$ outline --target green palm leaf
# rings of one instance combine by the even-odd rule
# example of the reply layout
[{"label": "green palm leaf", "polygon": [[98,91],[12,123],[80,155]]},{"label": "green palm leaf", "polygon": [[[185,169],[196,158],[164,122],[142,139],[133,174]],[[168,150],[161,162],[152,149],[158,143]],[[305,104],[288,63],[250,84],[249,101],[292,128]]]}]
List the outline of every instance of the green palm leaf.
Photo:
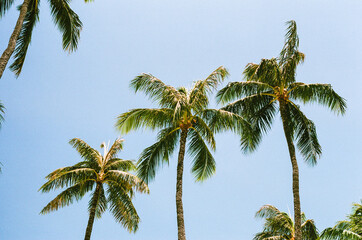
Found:
[{"label": "green palm leaf", "polygon": [[87,143],[82,140],[78,138],[75,138],[69,141],[69,142],[78,152],[81,156],[83,158],[88,161],[95,162],[99,162],[101,158],[101,154],[96,150],[88,145]]},{"label": "green palm leaf", "polygon": [[178,142],[178,139],[181,131],[177,128],[172,127],[170,128],[164,129],[159,133],[157,142],[144,150],[141,154],[138,164],[138,171],[137,173],[139,177],[147,183],[155,177],[157,168],[164,162],[168,163],[170,155],[172,154]]},{"label": "green palm leaf", "polygon": [[295,133],[294,135],[297,142],[297,145],[306,162],[311,165],[315,165],[322,152],[321,147],[318,140],[316,130],[314,123],[310,120],[300,111],[299,107],[293,104],[288,104],[290,115],[290,123],[292,124],[291,128]]},{"label": "green palm leaf", "polygon": [[334,112],[344,114],[346,110],[346,101],[333,90],[331,84],[313,84],[295,83],[290,86],[290,94],[291,98],[302,101],[303,103],[316,102],[327,107]]},{"label": "green palm leaf", "polygon": [[16,76],[19,76],[21,72],[24,63],[28,48],[30,44],[33,30],[36,24],[39,20],[39,11],[38,7],[39,1],[37,0],[31,0],[29,4],[29,7],[23,23],[22,28],[20,34],[16,43],[16,49],[15,49],[13,57],[14,57],[14,61],[11,66],[10,64],[10,69],[14,72]]},{"label": "green palm leaf", "polygon": [[268,84],[260,82],[253,81],[249,81],[247,82],[232,82],[227,84],[227,86],[222,89],[218,92],[216,97],[218,103],[222,103],[224,104],[226,103],[245,96],[251,96],[249,95],[259,94],[269,90],[269,91],[274,89]]},{"label": "green palm leaf", "polygon": [[82,28],[82,23],[79,18],[77,14],[70,8],[69,4],[69,0],[49,0],[50,5],[51,9],[51,13],[54,21],[63,35],[63,49],[71,52],[77,49],[78,43],[80,36],[80,32]]},{"label": "green palm leaf", "polygon": [[143,91],[151,99],[157,102],[163,107],[171,107],[178,103],[182,98],[179,92],[173,87],[165,84],[160,80],[152,75],[144,73],[144,74],[138,76],[132,80],[130,86],[136,91],[134,92]]},{"label": "green palm leaf", "polygon": [[52,211],[56,211],[60,208],[67,206],[68,206],[73,203],[74,200],[79,201],[87,192],[92,190],[95,183],[96,182],[90,181],[82,181],[68,188],[61,193],[45,206],[40,213],[41,214],[46,214]]},{"label": "green palm leaf", "polygon": [[192,168],[191,172],[195,175],[195,179],[198,181],[202,181],[208,178],[214,174],[216,170],[216,162],[204,141],[200,133],[195,129],[190,129],[188,135],[189,140],[188,151],[193,160],[192,164]]},{"label": "green palm leaf", "polygon": [[116,185],[111,184],[108,190],[108,198],[110,199],[109,206],[110,210],[116,221],[122,224],[129,232],[133,232],[137,231],[140,219],[135,208],[132,203],[131,199],[128,194],[124,190],[124,189]]},{"label": "green palm leaf", "polygon": [[136,130],[140,128],[149,128],[153,130],[156,129],[163,128],[169,126],[172,122],[173,115],[173,111],[167,108],[160,109],[134,109],[122,114],[118,116],[116,124],[116,128],[122,133],[127,133],[132,130]]},{"label": "green palm leaf", "polygon": [[8,9],[13,5],[14,1],[15,0],[1,0],[0,3],[0,19],[4,16]]}]

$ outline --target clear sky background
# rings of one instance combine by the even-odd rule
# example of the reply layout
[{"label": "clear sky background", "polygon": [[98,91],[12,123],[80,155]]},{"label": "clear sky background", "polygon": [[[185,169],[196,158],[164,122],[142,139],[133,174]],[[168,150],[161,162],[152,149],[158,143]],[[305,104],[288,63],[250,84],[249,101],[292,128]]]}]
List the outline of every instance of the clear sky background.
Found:
[{"label": "clear sky background", "polygon": [[[40,9],[40,23],[36,26],[23,71],[18,80],[8,68],[0,81],[0,98],[7,108],[4,123],[0,133],[0,160],[4,165],[0,180],[0,239],[5,240],[78,240],[83,238],[88,218],[87,207],[89,196],[77,203],[47,215],[39,215],[40,210],[58,193],[42,194],[37,191],[45,181],[44,177],[53,170],[80,162],[78,154],[68,143],[69,139],[79,137],[98,149],[102,141],[113,140],[120,136],[114,127],[117,115],[133,108],[154,106],[142,93],[134,94],[129,88],[129,81],[142,72],[149,72],[172,86],[190,86],[192,81],[204,78],[222,64],[229,69],[231,76],[227,81],[240,81],[243,68],[248,62],[259,62],[261,58],[270,58],[278,55],[283,45],[286,21],[293,19],[297,22],[300,39],[300,50],[306,54],[305,63],[298,68],[297,80],[308,83],[330,83],[338,93],[347,99],[348,111],[344,117],[336,116],[321,106],[311,105],[301,108],[315,123],[324,154],[316,167],[308,167],[299,156],[302,211],[315,221],[320,230],[330,226],[350,212],[352,202],[358,202],[362,196],[361,152],[362,134],[362,106],[361,102],[362,78],[362,0],[293,0],[185,0],[181,1],[169,0],[99,0],[86,4],[82,1],[73,1],[71,6],[79,15],[84,25],[78,51],[70,55],[62,51],[60,34],[52,22],[48,2],[43,0]],[[277,117],[273,129],[264,139],[256,153],[246,156],[240,152],[238,138],[231,133],[217,135],[217,172],[212,178],[202,183],[195,183],[190,172],[190,160],[185,159],[184,188],[184,208],[187,240],[252,239],[253,235],[262,229],[262,221],[254,218],[255,212],[264,204],[272,204],[284,211],[292,211],[291,166],[280,121]],[[136,234],[130,234],[114,221],[108,213],[94,223],[92,239],[168,240],[177,238],[175,201],[176,153],[168,166],[164,166],[150,185],[151,195],[137,195],[134,202],[142,221]],[[139,131],[124,136],[125,148],[120,157],[136,160],[141,151],[155,141],[156,132]],[[14,6],[0,22],[0,51],[4,49],[18,16]]]}]

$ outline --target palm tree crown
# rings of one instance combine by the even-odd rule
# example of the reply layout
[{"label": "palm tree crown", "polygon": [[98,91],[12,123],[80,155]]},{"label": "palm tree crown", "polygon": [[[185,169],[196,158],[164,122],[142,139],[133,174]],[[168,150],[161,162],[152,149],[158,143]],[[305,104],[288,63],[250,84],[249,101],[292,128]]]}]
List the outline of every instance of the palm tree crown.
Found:
[{"label": "palm tree crown", "polygon": [[[269,205],[265,205],[256,213],[256,217],[261,218],[265,218],[265,221],[263,231],[255,235],[254,240],[270,240],[274,239],[283,240],[294,240],[294,223],[290,215],[277,209],[275,206]],[[319,234],[317,229],[313,220],[306,218],[304,214],[302,214],[302,240],[315,240],[319,239]]]},{"label": "palm tree crown", "polygon": [[160,108],[148,109],[142,108],[134,109],[120,115],[115,126],[123,133],[141,128],[160,129],[157,142],[144,150],[140,157],[138,169],[138,175],[147,182],[152,179],[155,175],[157,167],[163,162],[168,163],[170,155],[172,154],[180,138],[181,132],[187,132],[187,136],[190,143],[188,146],[189,153],[193,158],[192,172],[198,181],[203,180],[211,176],[215,171],[215,161],[207,146],[208,144],[213,151],[216,146],[214,137],[214,133],[228,129],[241,132],[243,129],[247,129],[249,125],[243,118],[237,115],[223,110],[211,109],[207,108],[209,103],[208,96],[228,74],[227,69],[220,67],[204,80],[196,81],[191,89],[187,89],[183,87],[177,89],[171,86],[165,84],[160,80],[149,74],[143,74],[137,77],[131,82],[131,86],[136,92],[143,91],[160,106]]},{"label": "palm tree crown", "polygon": [[226,130],[232,130],[239,133],[244,137],[243,132],[251,131],[248,123],[239,115],[222,110],[212,109],[208,109],[209,101],[208,96],[228,74],[227,70],[223,67],[219,67],[205,79],[196,81],[190,90],[184,87],[176,88],[165,84],[160,80],[149,74],[143,74],[137,77],[131,82],[131,86],[136,91],[143,91],[153,100],[158,104],[160,108],[148,109],[143,108],[139,109],[134,109],[120,115],[116,124],[117,128],[122,132],[125,133],[142,127],[159,130],[157,142],[144,150],[141,154],[138,166],[138,175],[142,179],[147,182],[155,177],[157,168],[163,163],[168,163],[170,156],[174,151],[179,142],[179,151],[177,169],[176,194],[177,223],[178,227],[178,240],[186,240],[185,232],[182,199],[182,192],[183,164],[186,147],[186,142],[188,142],[187,151],[192,159],[192,167],[191,171],[197,181],[201,181],[209,177],[215,172],[216,166],[215,160],[209,149],[215,150],[216,146],[214,137],[214,133]]},{"label": "palm tree crown", "polygon": [[99,152],[91,147],[81,139],[75,138],[69,142],[80,154],[83,160],[73,166],[57,169],[46,177],[48,181],[39,190],[43,192],[48,192],[52,190],[67,187],[67,189],[62,192],[50,202],[42,209],[41,214],[45,214],[71,204],[74,200],[78,201],[88,192],[93,191],[91,199],[89,202],[89,219],[85,239],[90,239],[94,218],[95,217],[99,218],[108,207],[116,221],[121,223],[124,227],[130,231],[136,231],[140,220],[135,208],[131,200],[134,195],[134,191],[145,193],[149,191],[147,185],[137,177],[128,172],[136,169],[132,160],[124,160],[117,157],[117,153],[123,148],[123,140],[117,139],[110,148],[104,143],[100,146],[105,150],[103,155]]},{"label": "palm tree crown", "polygon": [[301,240],[301,215],[299,191],[299,173],[294,144],[296,142],[301,154],[306,162],[312,165],[316,164],[318,158],[321,154],[321,147],[318,140],[314,123],[304,115],[297,103],[297,102],[308,103],[316,102],[328,107],[334,112],[344,114],[346,109],[346,101],[335,92],[330,84],[307,84],[296,81],[296,69],[298,65],[304,61],[304,54],[298,51],[299,43],[299,38],[297,34],[297,29],[295,21],[289,21],[284,46],[278,58],[262,59],[259,64],[249,63],[246,67],[243,73],[246,81],[229,83],[226,87],[220,90],[217,95],[217,100],[222,103],[230,103],[222,109],[242,115],[250,121],[253,125],[256,133],[252,141],[242,141],[241,146],[244,151],[251,151],[255,150],[261,140],[263,134],[270,130],[273,121],[278,109],[282,120],[284,133],[287,143],[293,171],[293,190],[295,222],[296,233],[295,240]]},{"label": "palm tree crown", "polygon": [[[3,53],[0,60],[0,79],[10,56],[14,53],[14,61],[10,67],[10,68],[18,77],[21,72],[24,63],[28,48],[30,44],[34,27],[39,20],[39,8],[40,0],[24,0],[23,4],[19,7],[20,13],[18,21],[9,42],[8,48]],[[51,10],[51,14],[55,23],[63,35],[62,37],[63,49],[71,52],[77,49],[78,41],[80,36],[80,32],[82,28],[82,23],[76,13],[69,7],[69,0],[49,0]],[[0,3],[0,20],[14,3],[14,0],[2,0]]]},{"label": "palm tree crown", "polygon": [[[346,109],[346,104],[344,99],[335,92],[330,84],[306,84],[301,82],[297,82],[295,77],[297,65],[304,61],[304,54],[298,51],[299,41],[295,22],[289,20],[285,44],[278,58],[266,59],[262,59],[259,64],[253,63],[249,63],[246,67],[243,73],[246,81],[240,82],[232,82],[218,92],[217,97],[218,102],[227,103],[236,100],[225,107],[223,109],[246,116],[253,122],[255,127],[262,133],[266,133],[270,129],[278,108],[277,104],[281,102],[285,106],[289,128],[293,138],[297,141],[298,148],[308,163],[314,165],[318,157],[321,153],[321,149],[317,137],[314,123],[305,116],[301,111],[297,102],[308,103],[316,102],[330,108],[333,112],[344,114]],[[257,142],[247,142],[242,144],[244,150],[254,150],[260,141],[260,137]]]},{"label": "palm tree crown", "polygon": [[361,203],[354,203],[353,205],[352,212],[349,216],[348,214],[347,220],[343,221],[339,221],[333,228],[328,228],[323,231],[321,235],[321,239],[326,240],[361,240],[362,238],[362,200]]}]

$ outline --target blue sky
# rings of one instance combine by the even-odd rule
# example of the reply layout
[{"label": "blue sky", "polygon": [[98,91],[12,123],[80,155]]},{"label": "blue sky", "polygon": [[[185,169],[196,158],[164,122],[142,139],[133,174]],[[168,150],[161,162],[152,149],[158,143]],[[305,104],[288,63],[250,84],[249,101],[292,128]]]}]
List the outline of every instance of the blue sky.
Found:
[{"label": "blue sky", "polygon": [[[70,55],[62,51],[60,34],[52,22],[47,1],[41,1],[40,22],[36,27],[21,76],[17,80],[8,69],[0,82],[0,98],[7,108],[4,123],[0,133],[0,160],[3,164],[3,172],[0,176],[0,238],[4,240],[82,239],[86,227],[88,197],[56,212],[43,216],[38,213],[57,193],[43,194],[36,192],[44,182],[46,175],[57,168],[74,164],[81,159],[68,143],[70,138],[80,137],[96,148],[103,141],[113,140],[119,136],[114,127],[116,116],[132,108],[154,106],[144,95],[132,93],[128,86],[131,79],[142,72],[149,72],[169,84],[176,86],[190,86],[194,80],[202,79],[221,65],[227,67],[231,75],[227,81],[239,81],[244,66],[250,62],[257,62],[262,58],[277,56],[283,45],[286,21],[293,19],[297,21],[300,40],[300,50],[306,54],[305,63],[298,68],[297,80],[309,83],[330,83],[338,93],[347,99],[348,111],[344,117],[337,116],[320,106],[313,105],[303,106],[303,110],[316,124],[323,155],[316,167],[308,167],[299,156],[302,209],[308,217],[314,219],[321,230],[343,219],[350,210],[352,203],[362,198],[361,175],[362,110],[361,106],[362,72],[362,2],[358,0],[330,1],[300,0],[291,1],[233,0],[146,0],[104,1],[96,0],[88,5],[81,1],[72,1],[72,7],[79,15],[84,24],[78,51]],[[255,212],[264,204],[273,204],[283,211],[292,211],[291,168],[286,145],[280,122],[277,118],[270,133],[265,137],[257,152],[246,156],[240,152],[238,138],[230,133],[217,135],[217,172],[212,178],[202,183],[195,183],[190,172],[190,160],[185,159],[184,190],[184,208],[187,239],[195,240],[238,239],[250,239],[260,230],[263,222],[254,218]],[[129,234],[107,214],[95,222],[92,239],[168,240],[177,238],[175,202],[176,154],[168,167],[164,166],[150,185],[151,195],[136,195],[135,204],[142,220],[137,234]],[[157,133],[146,131],[138,131],[125,136],[125,150],[119,156],[135,160],[142,150],[154,142]],[[18,15],[14,6],[0,22],[0,51],[4,49]]]}]

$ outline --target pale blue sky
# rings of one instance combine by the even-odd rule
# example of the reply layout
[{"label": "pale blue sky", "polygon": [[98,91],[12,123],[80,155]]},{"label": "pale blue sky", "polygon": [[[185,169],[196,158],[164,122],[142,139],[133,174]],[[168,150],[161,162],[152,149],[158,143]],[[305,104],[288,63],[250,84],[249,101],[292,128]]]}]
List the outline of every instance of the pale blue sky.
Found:
[{"label": "pale blue sky", "polygon": [[[361,150],[362,136],[362,109],[360,92],[362,88],[362,1],[358,0],[294,0],[263,0],[186,0],[182,1],[168,0],[97,0],[89,4],[73,0],[72,7],[79,15],[84,24],[78,51],[72,54],[62,52],[60,35],[52,22],[47,1],[41,1],[40,22],[36,27],[23,71],[18,79],[7,69],[0,82],[0,98],[7,108],[4,123],[0,133],[0,160],[4,165],[0,180],[0,239],[5,240],[82,240],[88,218],[87,213],[88,197],[77,203],[45,216],[39,215],[41,208],[57,194],[40,194],[37,190],[44,182],[46,175],[57,168],[76,163],[80,158],[68,143],[69,138],[80,137],[96,148],[103,141],[113,140],[119,136],[113,127],[117,115],[132,108],[153,106],[142,94],[135,95],[128,87],[130,79],[143,72],[149,72],[173,86],[190,86],[194,80],[203,78],[221,65],[227,67],[232,75],[227,81],[239,81],[244,66],[249,62],[257,62],[262,58],[277,56],[283,44],[286,20],[296,19],[300,40],[300,50],[306,54],[306,61],[298,70],[297,81],[329,83],[348,101],[348,112],[344,117],[336,116],[320,106],[306,106],[301,109],[315,122],[324,154],[315,168],[307,167],[299,156],[302,209],[308,217],[314,219],[320,230],[344,218],[353,203],[362,198]],[[262,222],[254,218],[255,212],[264,204],[272,204],[284,211],[292,210],[291,168],[280,122],[277,118],[270,134],[266,137],[256,153],[246,156],[240,153],[238,138],[230,133],[217,135],[217,174],[203,183],[195,183],[190,173],[190,161],[186,158],[184,180],[184,207],[186,223],[186,235],[188,240],[251,239],[256,232],[261,230]],[[168,167],[163,167],[150,185],[151,195],[136,195],[135,203],[142,221],[136,234],[129,234],[107,214],[95,222],[92,239],[168,240],[177,238],[175,204],[176,154]],[[139,131],[125,136],[125,151],[119,156],[136,160],[142,150],[154,142],[157,133]],[[4,48],[17,17],[17,12],[14,7],[0,22],[0,51]]]}]

